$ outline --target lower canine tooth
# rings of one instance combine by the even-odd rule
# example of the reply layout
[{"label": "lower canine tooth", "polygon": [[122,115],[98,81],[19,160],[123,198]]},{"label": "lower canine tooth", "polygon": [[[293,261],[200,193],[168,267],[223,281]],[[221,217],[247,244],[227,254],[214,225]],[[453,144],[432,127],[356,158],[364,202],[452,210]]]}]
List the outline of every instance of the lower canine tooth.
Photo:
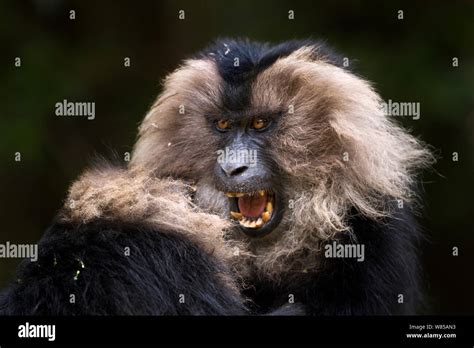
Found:
[{"label": "lower canine tooth", "polygon": [[256,222],[256,227],[261,227],[263,225],[263,221],[262,218],[259,218]]},{"label": "lower canine tooth", "polygon": [[267,202],[266,207],[266,211],[270,213],[272,212],[273,208],[272,202]]},{"label": "lower canine tooth", "polygon": [[230,213],[233,218],[239,220],[243,219],[242,218],[242,214],[240,213],[231,211]]},{"label": "lower canine tooth", "polygon": [[266,223],[270,218],[270,212],[266,211],[262,213],[261,217],[262,221]]}]

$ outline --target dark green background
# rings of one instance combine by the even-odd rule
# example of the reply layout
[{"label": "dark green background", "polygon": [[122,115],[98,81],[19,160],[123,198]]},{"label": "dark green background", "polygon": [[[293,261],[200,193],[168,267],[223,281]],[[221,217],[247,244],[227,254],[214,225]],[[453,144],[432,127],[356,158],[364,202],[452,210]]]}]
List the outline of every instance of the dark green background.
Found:
[{"label": "dark green background", "polygon": [[[68,187],[96,154],[109,155],[113,150],[120,154],[132,149],[138,124],[160,89],[160,80],[175,68],[181,60],[220,36],[241,37],[274,42],[290,39],[311,37],[322,39],[349,58],[355,71],[373,82],[385,100],[421,102],[421,120],[415,121],[405,117],[401,122],[434,147],[438,160],[434,170],[424,176],[426,210],[421,222],[428,237],[421,250],[431,307],[430,312],[439,314],[474,313],[474,239],[472,199],[474,120],[474,3],[469,1],[424,2],[420,1],[392,2],[332,1],[327,4],[310,1],[131,1],[127,3],[114,1],[38,1],[1,1],[0,8],[0,217],[1,221],[0,242],[32,243],[37,241],[64,200]],[[63,100],[96,102],[96,119],[92,121],[81,118],[55,116],[55,103]],[[0,288],[13,276],[16,261],[0,259]],[[22,57],[22,68],[14,68],[14,57]],[[131,57],[131,68],[123,68],[123,57]],[[186,11],[185,21],[177,20],[180,8]],[[451,256],[452,246],[459,246],[460,256]],[[288,10],[295,10],[295,21],[287,20]],[[18,150],[22,155],[22,162],[14,162],[14,154]],[[69,20],[69,9],[76,9],[76,20]],[[452,57],[459,57],[459,68],[452,67]],[[452,162],[452,152],[459,152],[459,162]],[[404,20],[397,20],[398,9],[404,10]]]}]

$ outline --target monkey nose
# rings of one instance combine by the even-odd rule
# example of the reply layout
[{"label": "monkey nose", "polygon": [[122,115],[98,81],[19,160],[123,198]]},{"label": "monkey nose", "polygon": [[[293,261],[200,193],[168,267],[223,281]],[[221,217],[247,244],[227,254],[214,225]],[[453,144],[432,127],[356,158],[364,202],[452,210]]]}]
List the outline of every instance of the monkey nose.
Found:
[{"label": "monkey nose", "polygon": [[227,177],[230,177],[242,174],[249,168],[248,166],[240,163],[224,163],[226,164],[221,164],[221,168]]}]

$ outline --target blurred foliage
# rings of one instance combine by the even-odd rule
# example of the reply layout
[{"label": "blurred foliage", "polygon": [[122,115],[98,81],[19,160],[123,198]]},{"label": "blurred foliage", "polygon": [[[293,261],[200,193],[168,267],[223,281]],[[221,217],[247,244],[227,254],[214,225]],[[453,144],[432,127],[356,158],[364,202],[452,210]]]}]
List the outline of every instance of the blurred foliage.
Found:
[{"label": "blurred foliage", "polygon": [[[419,1],[381,2],[346,1],[342,2],[290,1],[144,1],[138,2],[37,0],[33,1],[1,1],[0,6],[0,94],[2,101],[0,112],[0,215],[3,221],[0,242],[32,243],[38,240],[64,199],[69,185],[97,153],[107,156],[113,151],[121,154],[132,149],[138,124],[160,89],[160,80],[175,68],[181,60],[218,37],[247,37],[257,40],[277,42],[289,39],[310,37],[322,39],[351,60],[355,72],[371,81],[385,100],[421,102],[421,119],[417,121],[405,117],[401,122],[433,147],[439,158],[434,171],[425,176],[426,215],[420,219],[427,236],[422,253],[432,313],[474,313],[474,280],[468,267],[473,265],[474,241],[471,219],[473,215],[472,193],[474,128],[474,3],[468,1],[430,2]],[[54,104],[64,99],[75,101],[94,101],[96,105],[96,120],[56,117]],[[16,261],[0,260],[0,287],[12,276]],[[453,245],[460,247],[460,257],[450,256]],[[123,57],[131,57],[131,67],[123,68]],[[451,67],[452,57],[459,57],[459,68]],[[21,57],[21,69],[14,66],[14,57]],[[186,20],[178,20],[178,12],[185,9]],[[459,152],[459,163],[451,160],[452,152]],[[295,20],[288,20],[288,10],[295,10]],[[404,20],[397,20],[397,10],[404,10]],[[13,161],[17,151],[22,153],[22,162]],[[76,10],[76,20],[69,20],[70,9]]]}]

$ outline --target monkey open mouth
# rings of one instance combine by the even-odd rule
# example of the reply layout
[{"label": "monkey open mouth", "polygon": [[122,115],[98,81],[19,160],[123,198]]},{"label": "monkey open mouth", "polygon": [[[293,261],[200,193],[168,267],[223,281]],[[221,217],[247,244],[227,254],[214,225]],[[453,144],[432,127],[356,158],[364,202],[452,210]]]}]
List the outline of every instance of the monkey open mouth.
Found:
[{"label": "monkey open mouth", "polygon": [[262,236],[272,231],[276,224],[276,213],[275,206],[276,202],[274,193],[266,190],[260,190],[247,193],[229,192],[225,195],[229,197],[230,205],[230,214],[232,219],[238,222],[242,231],[251,236]]}]

